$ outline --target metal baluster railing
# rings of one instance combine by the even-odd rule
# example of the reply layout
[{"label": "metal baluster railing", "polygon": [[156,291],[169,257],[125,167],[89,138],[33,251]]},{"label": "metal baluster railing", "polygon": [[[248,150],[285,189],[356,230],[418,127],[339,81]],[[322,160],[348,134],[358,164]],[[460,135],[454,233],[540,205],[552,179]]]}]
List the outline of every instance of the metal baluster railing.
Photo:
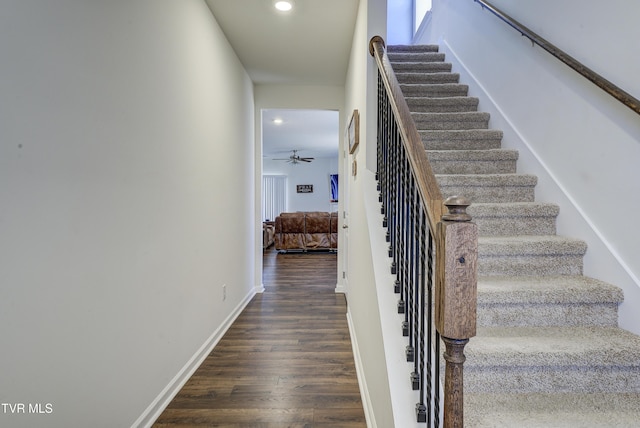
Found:
[{"label": "metal baluster railing", "polygon": [[[395,276],[394,291],[399,294],[397,309],[403,316],[402,334],[407,337],[406,359],[414,364],[410,377],[411,387],[418,392],[419,399],[416,405],[416,419],[433,427],[440,427],[441,394],[444,396],[443,426],[463,426],[462,401],[462,350],[468,338],[475,334],[475,262],[477,255],[477,231],[464,211],[466,202],[459,197],[447,201],[450,213],[443,216],[443,201],[423,146],[389,63],[381,39],[373,38],[370,48],[378,63],[378,133],[377,174],[383,224],[387,229],[391,273]],[[448,253],[463,250],[468,265],[450,265]],[[440,356],[445,358],[447,365],[445,380],[440,377]],[[441,339],[447,345],[447,353],[441,354]]]}]

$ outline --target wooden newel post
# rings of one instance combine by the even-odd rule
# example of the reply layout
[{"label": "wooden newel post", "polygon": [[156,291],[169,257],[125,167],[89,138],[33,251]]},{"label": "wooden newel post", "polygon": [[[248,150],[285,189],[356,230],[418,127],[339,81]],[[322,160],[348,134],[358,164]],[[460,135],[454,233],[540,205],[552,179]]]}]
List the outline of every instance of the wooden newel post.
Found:
[{"label": "wooden newel post", "polygon": [[446,363],[444,399],[444,428],[463,427],[464,423],[463,412],[463,365],[465,358],[463,351],[470,338],[476,335],[477,281],[477,226],[471,222],[471,216],[466,213],[466,209],[470,204],[465,198],[455,196],[447,198],[444,203],[449,212],[443,216],[437,227],[435,308],[436,326],[446,347],[444,355]]}]

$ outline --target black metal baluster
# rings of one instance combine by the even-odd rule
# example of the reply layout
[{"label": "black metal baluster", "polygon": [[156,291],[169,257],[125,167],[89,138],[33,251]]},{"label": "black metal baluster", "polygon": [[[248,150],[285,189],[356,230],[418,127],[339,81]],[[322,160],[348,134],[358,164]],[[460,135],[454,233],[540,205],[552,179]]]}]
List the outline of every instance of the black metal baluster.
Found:
[{"label": "black metal baluster", "polygon": [[[440,427],[440,421],[440,335],[434,326],[434,302],[435,274],[434,270],[435,262],[435,248],[434,231],[427,229],[427,258],[426,262],[427,270],[427,293],[428,297],[427,304],[428,316],[426,320],[428,328],[427,337],[428,341],[427,346],[428,356],[427,374],[434,377],[429,384],[429,392],[433,393],[428,398],[429,404],[433,400],[434,427]],[[429,351],[433,348],[433,353]]]},{"label": "black metal baluster", "polygon": [[405,159],[406,155],[402,147],[399,151],[399,170],[397,224],[396,245],[398,249],[398,264],[399,278],[401,285],[401,291],[400,298],[397,305],[398,313],[406,314],[405,308],[407,296],[407,286],[405,264],[405,239],[404,232],[406,223],[405,218],[406,195],[405,194]]},{"label": "black metal baluster", "polygon": [[411,274],[413,279],[412,284],[412,318],[411,323],[412,325],[411,338],[414,355],[413,361],[414,367],[410,377],[413,390],[418,390],[420,376],[416,366],[419,364],[419,353],[420,351],[418,338],[420,331],[420,326],[419,321],[421,314],[419,306],[419,281],[420,281],[418,269],[419,264],[418,253],[418,235],[416,231],[419,219],[416,211],[419,204],[419,199],[417,199],[417,188],[414,174],[411,174],[411,186],[409,190],[411,195],[410,209],[411,223],[410,237],[411,247]]},{"label": "black metal baluster", "polygon": [[414,362],[411,377],[412,388],[419,391],[419,401],[416,405],[417,422],[424,422],[431,418],[434,426],[439,426],[439,337],[433,326],[433,315],[431,310],[433,302],[433,237],[428,227],[426,210],[421,202],[417,185],[389,99],[383,84],[379,82],[377,174],[379,199],[391,260],[391,271],[395,276],[394,290],[400,294],[397,309],[404,314],[403,334],[409,338],[406,350],[407,361]]},{"label": "black metal baluster", "polygon": [[426,304],[426,291],[429,278],[425,275],[426,271],[426,259],[425,255],[427,243],[426,242],[426,233],[427,223],[426,214],[421,203],[417,215],[421,218],[416,233],[418,244],[419,261],[418,265],[420,282],[419,287],[419,308],[420,314],[419,319],[420,325],[419,329],[420,333],[418,338],[419,360],[415,367],[419,377],[418,381],[419,396],[420,400],[416,405],[416,418],[418,422],[426,422],[431,409],[428,412],[429,401],[425,402],[425,379],[427,379],[427,387],[431,389],[431,376],[425,372],[425,360],[430,356],[430,348],[425,346],[425,330],[427,329],[426,322],[428,316],[427,312],[431,310],[430,306]]}]

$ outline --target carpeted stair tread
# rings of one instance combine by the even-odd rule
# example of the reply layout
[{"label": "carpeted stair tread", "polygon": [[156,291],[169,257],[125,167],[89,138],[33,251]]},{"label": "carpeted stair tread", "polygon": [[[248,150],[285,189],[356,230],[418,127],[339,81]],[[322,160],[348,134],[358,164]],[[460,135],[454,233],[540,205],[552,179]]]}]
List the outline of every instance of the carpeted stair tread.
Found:
[{"label": "carpeted stair tread", "polygon": [[535,196],[534,192],[537,181],[537,177],[533,175],[521,174],[437,174],[436,177],[442,193],[445,198],[454,195],[461,195],[466,197],[471,203],[490,202],[533,202]]},{"label": "carpeted stair tread", "polygon": [[465,348],[466,357],[464,379],[466,392],[510,392],[514,393],[533,392],[640,392],[640,337],[616,327],[606,326],[579,326],[561,327],[528,326],[524,327],[480,327],[475,336]]},{"label": "carpeted stair tread", "polygon": [[537,235],[556,235],[556,219],[560,208],[554,204],[531,202],[512,202],[510,203],[474,203],[467,210],[478,227],[479,236]]},{"label": "carpeted stair tread", "polygon": [[444,62],[445,57],[445,53],[433,52],[388,52],[388,57],[391,63],[404,62]]},{"label": "carpeted stair tread", "polygon": [[478,289],[477,324],[482,327],[531,326],[617,326],[618,314],[617,308],[623,299],[621,290],[606,283],[578,275],[531,277],[514,276],[482,277],[478,278]]},{"label": "carpeted stair tread", "polygon": [[445,62],[421,62],[404,61],[398,62],[392,64],[394,71],[398,73],[409,72],[422,72],[426,73],[445,72],[451,72],[452,68],[452,64]]},{"label": "carpeted stair tread", "polygon": [[570,304],[589,303],[622,303],[624,295],[619,288],[595,279],[579,275],[559,275],[538,277],[480,276],[478,280],[478,304],[497,304],[530,303],[534,304],[543,303],[566,303]]},{"label": "carpeted stair tread", "polygon": [[440,84],[453,83],[457,84],[459,80],[459,74],[448,72],[426,73],[422,72],[418,73],[414,72],[405,72],[401,73],[395,73],[399,83],[406,84]]},{"label": "carpeted stair tread", "polygon": [[478,254],[482,256],[485,255],[504,255],[517,256],[540,255],[584,255],[588,246],[584,241],[577,239],[555,235],[542,236],[536,235],[534,236],[516,236],[482,237],[478,237]]},{"label": "carpeted stair tread", "polygon": [[427,155],[431,164],[434,174],[504,174],[516,172],[516,162],[518,158],[518,151],[502,149],[496,149],[492,150],[439,150],[427,151]]},{"label": "carpeted stair tread", "polygon": [[433,150],[427,151],[430,161],[435,160],[435,161],[450,160],[464,161],[468,160],[473,161],[492,160],[490,161],[513,160],[518,160],[518,150],[502,149],[494,149],[492,150]]},{"label": "carpeted stair tread", "polygon": [[497,149],[501,148],[501,143],[503,136],[503,132],[499,130],[487,129],[479,130],[428,130],[418,131],[427,150],[455,150],[459,149],[466,150],[474,150]]},{"label": "carpeted stair tread", "polygon": [[430,112],[470,112],[477,111],[478,102],[479,102],[478,98],[472,97],[405,97],[410,110],[415,113]]},{"label": "carpeted stair tread", "polygon": [[440,84],[400,84],[402,92],[405,97],[465,97],[468,93],[468,85],[452,83],[444,83]]},{"label": "carpeted stair tread", "polygon": [[586,244],[580,240],[553,235],[543,236],[529,235],[527,236],[480,236],[478,240],[478,275],[515,276],[581,275],[583,268],[583,258],[586,251]]},{"label": "carpeted stair tread", "polygon": [[581,327],[479,327],[476,335],[465,348],[466,359],[465,370],[484,366],[531,367],[538,366],[573,367],[588,366],[601,367],[610,365],[632,367],[640,369],[640,337],[618,327],[579,326]]},{"label": "carpeted stair tread", "polygon": [[608,393],[574,394],[568,393],[546,394],[533,393],[511,394],[487,393],[468,393],[464,395],[465,426],[472,428],[541,428],[545,427],[562,428],[590,428],[599,427],[638,428],[640,419],[640,393]]},{"label": "carpeted stair tread", "polygon": [[473,218],[480,217],[498,217],[496,218],[519,216],[534,217],[545,216],[556,217],[559,213],[559,208],[557,204],[538,202],[516,202],[512,203],[475,203],[468,207],[467,211]]},{"label": "carpeted stair tread", "polygon": [[439,52],[439,45],[391,45],[387,47],[387,51],[396,53],[405,52],[411,53],[412,52]]},{"label": "carpeted stair tread", "polygon": [[484,174],[480,175],[476,174],[440,174],[435,177],[441,185],[453,185],[453,184],[469,186],[493,186],[498,187],[506,185],[519,186],[533,186],[537,184],[537,176],[528,174]]},{"label": "carpeted stair tread", "polygon": [[489,113],[481,112],[456,112],[434,113],[429,112],[425,113],[419,112],[417,113],[412,113],[412,117],[416,125],[418,130],[444,130],[467,129],[487,129],[490,117]]}]

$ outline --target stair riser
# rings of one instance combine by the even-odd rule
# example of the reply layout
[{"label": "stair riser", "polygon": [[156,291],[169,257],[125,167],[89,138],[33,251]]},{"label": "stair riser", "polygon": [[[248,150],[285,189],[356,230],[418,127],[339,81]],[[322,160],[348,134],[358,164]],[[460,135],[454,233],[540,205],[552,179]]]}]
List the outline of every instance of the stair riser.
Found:
[{"label": "stair riser", "polygon": [[477,224],[479,236],[499,236],[522,235],[532,236],[535,235],[556,235],[556,217],[509,217],[505,218],[497,217],[491,217],[487,218],[483,217],[473,216],[473,221]]},{"label": "stair riser", "polygon": [[493,161],[489,160],[483,161],[467,161],[454,160],[450,161],[429,161],[435,174],[499,174],[516,173],[516,160],[497,160]]},{"label": "stair riser", "polygon": [[479,99],[470,97],[431,98],[419,98],[414,97],[405,99],[412,113],[436,113],[459,112],[477,112],[478,100]]},{"label": "stair riser", "polygon": [[419,131],[420,130],[464,130],[487,129],[488,125],[489,119],[483,115],[474,115],[473,113],[461,114],[466,116],[458,118],[441,118],[422,115],[413,115],[414,121]]},{"label": "stair riser", "polygon": [[449,83],[456,84],[459,82],[459,75],[455,73],[398,73],[396,76],[399,83],[404,84],[445,84]]},{"label": "stair riser", "polygon": [[420,84],[406,84],[400,85],[404,96],[407,97],[466,97],[468,93],[468,86],[459,84],[424,85]]},{"label": "stair riser", "polygon": [[487,138],[455,138],[451,135],[447,136],[447,133],[443,133],[436,131],[420,131],[420,135],[426,150],[484,150],[499,149],[501,145],[502,134],[491,133]]},{"label": "stair riser", "polygon": [[618,315],[616,303],[571,304],[537,304],[527,303],[525,304],[478,304],[477,320],[478,326],[488,327],[503,326],[581,326],[585,325],[596,326],[617,326]]},{"label": "stair riser", "polygon": [[538,255],[519,255],[515,256],[505,255],[483,255],[479,250],[477,275],[489,276],[494,275],[520,276],[573,275],[581,275],[583,268],[583,255],[564,254]]},{"label": "stair riser", "polygon": [[456,195],[463,196],[468,199],[471,203],[496,202],[534,202],[534,186],[516,186],[512,187],[502,186],[497,187],[489,186],[450,185],[444,185],[440,184],[440,188],[444,198]]},{"label": "stair riser", "polygon": [[439,62],[399,62],[391,64],[395,73],[412,72],[434,73],[438,73],[445,72],[443,73],[451,72],[452,67],[451,63]]},{"label": "stair riser", "polygon": [[426,150],[454,150],[458,149],[467,150],[488,150],[500,148],[501,143],[500,140],[492,140],[488,139],[484,140],[449,140],[433,139],[429,136],[422,136],[426,131],[420,133]]},{"label": "stair riser", "polygon": [[387,47],[387,52],[398,53],[416,53],[435,52],[439,52],[439,45],[431,44],[425,45],[391,45]]},{"label": "stair riser", "polygon": [[470,364],[465,364],[464,375],[464,384],[465,392],[514,392],[521,393],[554,391],[558,393],[569,393],[624,392],[640,392],[640,368],[636,367],[567,367],[511,367],[507,366],[491,367],[484,367],[480,370]]},{"label": "stair riser", "polygon": [[520,428],[563,427],[575,427],[589,428],[596,427],[637,428],[640,417],[640,393],[625,394],[609,393],[548,395],[541,393],[517,394],[487,393],[472,394],[464,393],[464,408],[465,426],[477,428],[514,427]]},{"label": "stair riser", "polygon": [[450,122],[434,121],[430,122],[422,121],[416,124],[418,130],[463,130],[484,129],[488,129],[488,121],[462,121]]},{"label": "stair riser", "polygon": [[404,62],[444,62],[445,57],[444,53],[431,52],[415,53],[402,53],[388,52],[388,58],[391,63]]}]

